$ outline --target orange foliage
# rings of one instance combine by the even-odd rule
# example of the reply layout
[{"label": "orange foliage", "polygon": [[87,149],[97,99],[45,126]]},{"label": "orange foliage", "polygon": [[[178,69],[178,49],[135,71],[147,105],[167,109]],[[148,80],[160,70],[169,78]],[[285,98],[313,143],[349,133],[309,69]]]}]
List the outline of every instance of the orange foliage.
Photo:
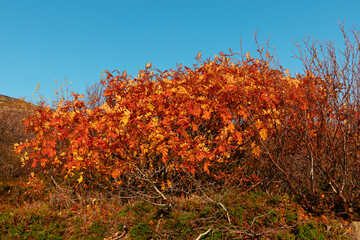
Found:
[{"label": "orange foliage", "polygon": [[[293,79],[283,71],[270,68],[267,61],[248,58],[245,62],[241,62],[221,53],[220,57],[199,63],[192,69],[184,67],[155,74],[148,68],[140,72],[136,78],[129,76],[125,72],[121,74],[106,72],[106,77],[101,81],[105,88],[104,93],[106,100],[101,106],[93,108],[86,107],[81,95],[73,94],[73,101],[60,101],[55,110],[45,107],[26,120],[27,130],[35,133],[36,137],[17,146],[17,152],[23,153],[23,162],[33,168],[40,166],[46,171],[67,177],[80,175],[74,173],[100,173],[104,179],[118,179],[130,172],[140,171],[148,177],[157,171],[175,172],[187,172],[194,175],[201,174],[218,179],[230,179],[244,180],[243,171],[247,165],[255,164],[264,151],[262,143],[269,141],[275,129],[285,125],[296,126],[298,120],[294,106],[301,106],[307,113],[309,118],[314,119],[315,112],[304,99],[309,87],[314,91],[319,99],[313,99],[313,104],[321,100],[322,95],[321,80],[308,76],[301,79]],[[242,159],[247,154],[247,160]],[[310,122],[310,126],[316,122]]]}]

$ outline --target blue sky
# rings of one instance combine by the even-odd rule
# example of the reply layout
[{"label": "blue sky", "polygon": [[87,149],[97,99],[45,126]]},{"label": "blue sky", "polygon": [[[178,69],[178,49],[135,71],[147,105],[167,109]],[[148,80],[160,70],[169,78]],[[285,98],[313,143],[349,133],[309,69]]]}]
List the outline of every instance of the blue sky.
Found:
[{"label": "blue sky", "polygon": [[265,0],[248,1],[201,1],[191,0],[176,1],[98,0],[33,0],[29,1],[11,0],[0,0],[0,94],[31,100],[31,95],[36,92],[35,87],[40,82],[40,92],[51,99],[55,85],[55,79],[61,82],[65,79],[72,83],[71,88],[80,93],[84,92],[86,87],[100,80],[102,70],[125,70],[133,76],[149,62],[156,68],[163,70],[176,67],[176,62],[189,66],[196,62],[195,57],[200,50],[204,58],[212,57],[222,51],[226,52],[230,48],[235,52],[240,51],[239,43],[241,37],[243,50],[255,55],[254,31],[257,31],[259,41],[264,42],[270,35],[270,47],[275,46],[281,65],[293,71],[301,71],[300,62],[292,57],[296,49],[292,41],[309,36],[321,40],[332,40],[341,44],[342,40],[338,22],[345,22],[345,28],[351,29],[353,25],[360,29],[360,1],[356,0],[269,1]]}]

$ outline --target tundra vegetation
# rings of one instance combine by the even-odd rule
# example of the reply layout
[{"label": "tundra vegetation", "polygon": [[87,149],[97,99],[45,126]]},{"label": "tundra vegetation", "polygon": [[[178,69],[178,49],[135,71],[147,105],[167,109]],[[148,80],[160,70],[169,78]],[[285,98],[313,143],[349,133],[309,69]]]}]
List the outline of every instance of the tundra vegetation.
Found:
[{"label": "tundra vegetation", "polygon": [[161,71],[148,65],[134,77],[125,72],[105,71],[100,82],[87,89],[86,95],[59,91],[52,106],[42,103],[40,107],[28,109],[21,116],[26,117],[23,123],[6,111],[16,111],[9,108],[1,112],[2,125],[1,140],[4,149],[15,143],[15,152],[1,149],[1,189],[3,201],[0,218],[0,234],[6,238],[55,239],[152,239],[250,239],[254,238],[297,239],[347,239],[354,233],[349,223],[360,218],[359,104],[360,64],[360,51],[359,34],[355,28],[348,34],[341,26],[345,47],[339,48],[332,42],[319,42],[308,39],[296,44],[298,50],[297,57],[303,64],[304,72],[292,75],[278,63],[268,49],[259,46],[256,58],[247,53],[221,53],[212,59],[202,60],[200,52],[196,58],[197,63],[190,67],[178,65],[176,69]]}]

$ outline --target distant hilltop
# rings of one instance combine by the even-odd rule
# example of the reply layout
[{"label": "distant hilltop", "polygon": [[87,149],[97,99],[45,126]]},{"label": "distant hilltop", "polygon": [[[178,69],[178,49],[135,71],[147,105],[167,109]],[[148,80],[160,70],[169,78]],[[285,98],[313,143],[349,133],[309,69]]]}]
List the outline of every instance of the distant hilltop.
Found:
[{"label": "distant hilltop", "polygon": [[13,98],[8,96],[2,95],[0,93],[0,103],[11,103],[15,101],[22,101],[19,99]]},{"label": "distant hilltop", "polygon": [[38,107],[38,106],[29,102],[27,102],[23,100],[3,95],[0,94],[0,111],[9,110],[21,111],[32,110],[40,107]]}]

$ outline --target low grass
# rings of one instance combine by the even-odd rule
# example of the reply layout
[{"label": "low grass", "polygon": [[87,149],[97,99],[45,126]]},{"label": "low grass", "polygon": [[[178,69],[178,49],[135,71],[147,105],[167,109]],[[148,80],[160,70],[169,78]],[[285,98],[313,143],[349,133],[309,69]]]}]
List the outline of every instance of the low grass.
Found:
[{"label": "low grass", "polygon": [[[201,235],[201,239],[349,239],[350,226],[348,222],[329,216],[314,216],[304,210],[296,201],[291,199],[286,195],[274,195],[255,190],[244,193],[239,190],[232,190],[225,193],[209,193],[208,196],[215,201],[211,201],[207,198],[193,195],[186,197],[169,197],[172,208],[165,208],[140,199],[123,201],[116,196],[104,196],[100,194],[88,193],[78,194],[77,200],[73,201],[68,200],[54,201],[54,197],[48,197],[37,201],[33,199],[27,202],[22,199],[22,203],[13,199],[10,193],[5,197],[1,197],[2,204],[0,210],[0,239],[7,239],[195,239]],[[227,211],[219,205],[217,201],[221,202]],[[226,211],[229,213],[230,221],[227,215]],[[14,195],[16,190],[12,189]]]}]

